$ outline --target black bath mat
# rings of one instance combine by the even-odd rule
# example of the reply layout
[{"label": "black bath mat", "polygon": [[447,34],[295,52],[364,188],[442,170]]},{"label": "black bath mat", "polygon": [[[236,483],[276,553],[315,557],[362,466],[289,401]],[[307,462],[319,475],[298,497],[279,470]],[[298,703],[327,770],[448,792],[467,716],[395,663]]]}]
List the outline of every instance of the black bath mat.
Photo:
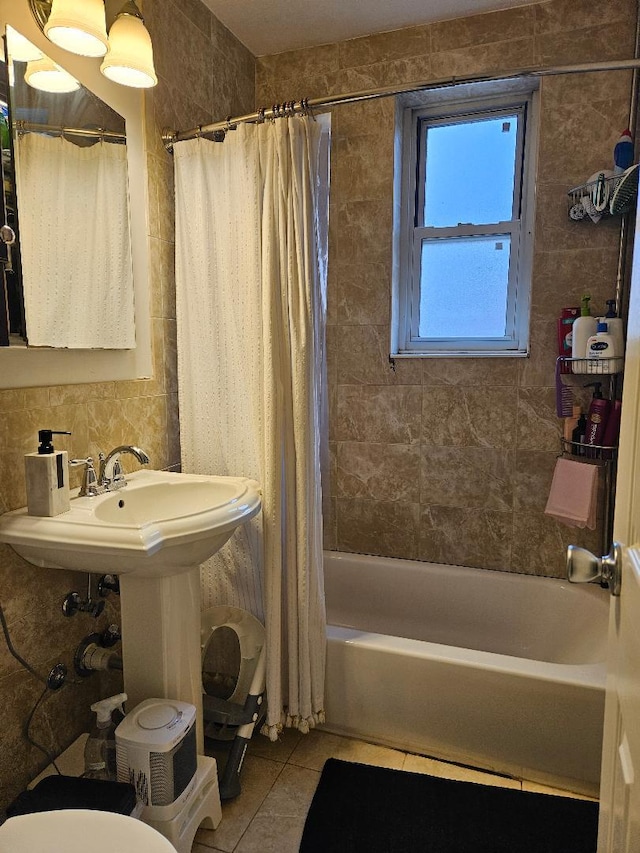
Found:
[{"label": "black bath mat", "polygon": [[307,817],[299,853],[596,853],[598,806],[595,802],[441,779],[419,774],[328,759],[325,765]]}]

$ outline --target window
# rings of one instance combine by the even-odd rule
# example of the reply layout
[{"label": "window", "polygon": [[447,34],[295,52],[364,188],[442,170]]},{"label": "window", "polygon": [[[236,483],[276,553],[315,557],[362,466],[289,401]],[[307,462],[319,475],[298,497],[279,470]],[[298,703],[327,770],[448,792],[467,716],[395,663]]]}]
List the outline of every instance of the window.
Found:
[{"label": "window", "polygon": [[533,150],[535,144],[534,99],[531,83],[517,82],[518,90],[487,97],[473,96],[475,83],[423,95],[421,105],[404,107],[402,120],[402,178],[400,184],[400,229],[396,250],[399,254],[394,296],[392,355],[527,355],[528,345],[528,322],[532,240]]}]

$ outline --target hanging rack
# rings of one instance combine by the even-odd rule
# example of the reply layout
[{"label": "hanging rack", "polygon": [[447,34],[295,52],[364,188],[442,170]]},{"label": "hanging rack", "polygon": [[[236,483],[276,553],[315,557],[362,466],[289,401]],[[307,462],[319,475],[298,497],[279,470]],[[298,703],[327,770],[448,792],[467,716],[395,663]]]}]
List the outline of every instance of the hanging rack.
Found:
[{"label": "hanging rack", "polygon": [[93,129],[86,129],[33,123],[22,120],[18,120],[12,123],[18,135],[33,132],[55,134],[61,136],[74,136],[88,138],[93,138],[121,143],[126,143],[126,135],[121,133],[106,130],[101,128]]},{"label": "hanging rack", "polygon": [[268,107],[263,107],[255,112],[233,118],[229,116],[224,120],[183,131],[165,129],[161,135],[166,149],[171,152],[176,142],[212,134],[215,141],[223,141],[226,132],[236,129],[240,123],[257,123],[278,118],[311,113],[316,109],[434,89],[441,89],[465,84],[524,78],[622,70],[632,70],[640,68],[640,58],[564,66],[523,68],[495,74],[445,78],[433,81],[413,83],[402,86],[390,86],[319,98],[305,98],[298,101],[288,101]]}]

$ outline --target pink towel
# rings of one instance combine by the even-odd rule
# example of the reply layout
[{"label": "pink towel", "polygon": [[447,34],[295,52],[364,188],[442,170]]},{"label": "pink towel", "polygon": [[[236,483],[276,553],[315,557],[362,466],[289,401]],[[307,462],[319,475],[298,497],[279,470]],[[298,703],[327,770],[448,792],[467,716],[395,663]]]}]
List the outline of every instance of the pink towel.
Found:
[{"label": "pink towel", "polygon": [[596,525],[597,493],[598,489],[598,466],[570,460],[564,457],[557,460],[545,513],[567,526],[594,529]]}]

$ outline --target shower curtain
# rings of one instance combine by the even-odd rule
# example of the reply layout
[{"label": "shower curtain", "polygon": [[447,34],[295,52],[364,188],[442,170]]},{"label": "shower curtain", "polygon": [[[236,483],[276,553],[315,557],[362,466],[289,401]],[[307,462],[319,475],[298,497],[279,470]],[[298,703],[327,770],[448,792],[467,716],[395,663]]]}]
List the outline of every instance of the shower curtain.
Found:
[{"label": "shower curtain", "polygon": [[89,348],[129,349],[135,347],[133,284],[128,207],[127,156],[126,146],[101,141],[88,147],[81,147],[63,138],[27,133],[18,135],[16,142],[16,164],[25,313],[29,345],[63,348]]},{"label": "shower curtain", "polygon": [[220,144],[199,138],[175,145],[176,211],[176,256],[180,427],[183,471],[251,477],[261,482],[263,497],[262,514],[237,530],[225,547],[202,567],[203,606],[226,603],[248,609],[265,622],[267,641],[267,716],[264,731],[274,740],[284,725],[306,731],[323,719],[325,647],[320,460],[322,431],[328,192],[328,122],[300,116],[259,125],[241,125]]}]

